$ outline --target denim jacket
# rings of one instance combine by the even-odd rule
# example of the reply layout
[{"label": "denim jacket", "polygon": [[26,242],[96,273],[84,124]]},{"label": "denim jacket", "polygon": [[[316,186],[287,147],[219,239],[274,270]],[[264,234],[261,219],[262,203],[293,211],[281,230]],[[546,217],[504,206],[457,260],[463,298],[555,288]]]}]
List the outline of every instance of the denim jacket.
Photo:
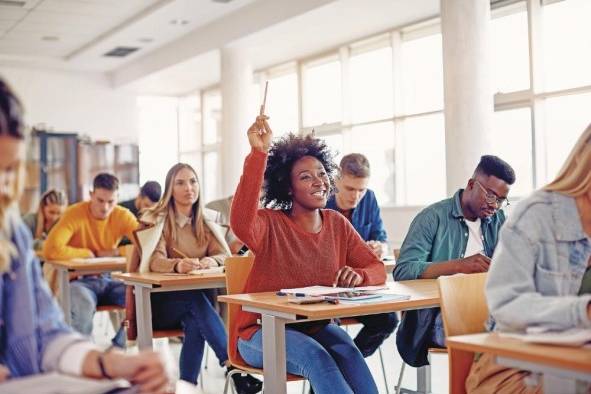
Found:
[{"label": "denim jacket", "polygon": [[57,369],[60,357],[67,347],[84,339],[79,334],[75,334],[64,322],[62,313],[57,304],[50,294],[49,289],[41,275],[39,262],[33,252],[30,231],[15,214],[10,219],[11,237],[19,255],[12,260],[10,271],[0,275],[0,364],[4,364],[10,371],[10,377],[18,377]]},{"label": "denim jacket", "polygon": [[496,323],[495,330],[521,330],[533,326],[541,326],[557,330],[577,327],[591,328],[591,321],[587,314],[587,306],[591,301],[591,293],[577,296],[591,253],[591,241],[583,229],[574,198],[555,192],[537,191],[518,205],[501,232],[500,242],[492,261],[487,280],[486,293],[489,310]]}]

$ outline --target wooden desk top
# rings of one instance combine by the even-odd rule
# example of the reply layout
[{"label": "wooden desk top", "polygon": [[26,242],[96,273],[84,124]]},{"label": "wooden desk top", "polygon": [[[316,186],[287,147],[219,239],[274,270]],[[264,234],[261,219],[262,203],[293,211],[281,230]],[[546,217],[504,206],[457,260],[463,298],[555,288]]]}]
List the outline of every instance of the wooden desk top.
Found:
[{"label": "wooden desk top", "polygon": [[388,282],[388,293],[403,294],[412,296],[409,300],[386,301],[371,303],[341,303],[337,305],[326,303],[307,304],[303,305],[288,303],[286,296],[277,296],[275,292],[255,293],[218,296],[219,301],[298,315],[310,319],[322,319],[349,316],[381,313],[411,309],[417,309],[438,306],[440,301],[438,288],[436,280],[412,280],[414,281]]},{"label": "wooden desk top", "polygon": [[83,262],[67,261],[69,260],[61,261],[49,260],[44,263],[59,267],[65,268],[71,271],[126,271],[126,262],[117,261],[109,262],[102,262],[98,263],[88,262]]},{"label": "wooden desk top", "polygon": [[142,284],[147,284],[161,287],[183,285],[214,283],[218,283],[221,281],[225,281],[225,274],[221,273],[197,275],[187,274],[176,274],[169,275],[161,273],[141,273],[136,272],[132,273],[120,273],[112,274],[112,278],[124,281],[127,285]]},{"label": "wooden desk top", "polygon": [[552,366],[563,369],[574,370],[586,373],[591,373],[591,348],[547,345],[528,343],[518,339],[499,336],[497,333],[481,333],[477,334],[447,337],[446,342],[448,347],[455,349],[473,352],[491,353],[498,356]]}]

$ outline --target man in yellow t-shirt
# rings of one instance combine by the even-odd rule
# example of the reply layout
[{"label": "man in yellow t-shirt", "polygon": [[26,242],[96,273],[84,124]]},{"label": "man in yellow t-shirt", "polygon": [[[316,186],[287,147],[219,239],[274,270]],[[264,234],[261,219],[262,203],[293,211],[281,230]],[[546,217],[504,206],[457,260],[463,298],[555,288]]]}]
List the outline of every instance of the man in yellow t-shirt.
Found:
[{"label": "man in yellow t-shirt", "polygon": [[[50,232],[44,246],[43,255],[48,260],[62,260],[76,258],[119,256],[118,244],[124,235],[132,240],[132,233],[138,226],[137,219],[130,211],[117,205],[119,182],[115,176],[104,172],[95,177],[90,195],[90,200],[74,204],[67,208],[62,217]],[[92,331],[92,321],[97,305],[125,305],[125,286],[120,282],[112,280],[109,274],[81,276],[71,279],[71,307],[72,327],[83,334],[90,335]]]}]

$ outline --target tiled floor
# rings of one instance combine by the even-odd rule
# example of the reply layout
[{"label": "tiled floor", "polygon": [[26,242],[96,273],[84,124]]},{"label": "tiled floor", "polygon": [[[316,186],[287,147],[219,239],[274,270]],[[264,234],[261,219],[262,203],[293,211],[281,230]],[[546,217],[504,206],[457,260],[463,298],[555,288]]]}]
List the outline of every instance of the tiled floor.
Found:
[{"label": "tiled floor", "polygon": [[[207,359],[207,369],[202,371],[199,384],[196,388],[187,384],[177,385],[177,394],[223,394],[224,381],[224,370],[219,366],[214,354],[210,349]],[[393,334],[382,346],[385,367],[387,374],[389,393],[393,394],[400,370],[401,360],[395,348],[395,338]],[[448,367],[447,354],[433,356],[432,363],[432,391],[437,394],[443,394],[448,392]],[[178,357],[180,350],[180,344],[170,343],[165,339],[157,339],[155,343],[155,349],[161,352],[166,362],[171,376],[178,378]],[[105,313],[98,313],[95,318],[95,325],[94,336],[97,343],[107,346],[110,338],[113,334],[113,330]],[[381,394],[387,392],[377,352],[367,360]],[[403,388],[416,389],[416,369],[407,366],[403,380]],[[288,384],[288,394],[302,394],[302,382],[293,382]],[[350,326],[349,331],[351,335],[355,335],[360,326]],[[132,346],[128,351],[136,352],[137,348]]]}]

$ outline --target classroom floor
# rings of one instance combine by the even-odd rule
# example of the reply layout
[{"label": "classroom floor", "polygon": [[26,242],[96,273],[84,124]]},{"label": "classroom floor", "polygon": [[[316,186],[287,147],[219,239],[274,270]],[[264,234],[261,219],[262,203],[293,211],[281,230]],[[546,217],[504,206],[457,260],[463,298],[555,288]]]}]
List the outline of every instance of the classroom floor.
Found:
[{"label": "classroom floor", "polygon": [[[197,388],[183,382],[177,384],[176,393],[181,394],[222,394],[225,381],[224,370],[218,364],[213,351],[209,349],[206,361],[204,356],[203,366],[207,361],[207,369],[203,370]],[[395,348],[395,333],[382,344],[382,349],[387,377],[389,393],[395,394],[394,386],[396,385],[401,365],[401,360]],[[448,362],[446,353],[432,356],[432,391],[436,394],[444,394],[448,392]],[[166,339],[154,339],[155,349],[161,353],[166,361],[169,374],[176,381],[178,377],[178,360],[181,344],[170,342]],[[98,344],[107,347],[113,334],[113,329],[106,313],[97,313],[95,317],[95,327],[93,335]],[[380,394],[388,393],[385,385],[380,363],[378,351],[367,360],[378,387]],[[402,387],[410,389],[416,389],[416,369],[407,366],[402,383]],[[302,394],[302,382],[289,382],[288,387],[288,394]],[[356,335],[361,326],[354,325],[349,327],[349,331],[352,336]],[[131,346],[128,351],[137,352],[137,347]],[[305,394],[308,394],[309,384],[307,384]]]}]

